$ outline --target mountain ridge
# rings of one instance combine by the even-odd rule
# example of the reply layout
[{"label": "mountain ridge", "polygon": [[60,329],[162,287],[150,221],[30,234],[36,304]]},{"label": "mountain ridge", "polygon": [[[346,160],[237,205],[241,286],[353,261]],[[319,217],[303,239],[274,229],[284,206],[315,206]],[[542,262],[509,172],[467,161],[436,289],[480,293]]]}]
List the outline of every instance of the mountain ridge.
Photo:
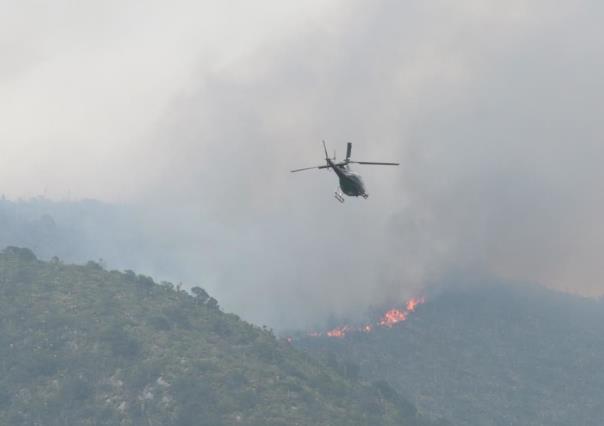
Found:
[{"label": "mountain ridge", "polygon": [[277,340],[270,330],[243,322],[235,315],[221,312],[217,302],[198,286],[192,295],[167,282],[157,284],[149,277],[132,272],[106,271],[100,263],[90,262],[84,265],[65,265],[56,257],[49,262],[39,261],[29,249],[7,247],[0,255],[0,387],[0,423],[31,425],[242,425],[423,425],[432,424],[388,385],[381,382],[371,384],[346,377],[294,348],[286,340]]}]

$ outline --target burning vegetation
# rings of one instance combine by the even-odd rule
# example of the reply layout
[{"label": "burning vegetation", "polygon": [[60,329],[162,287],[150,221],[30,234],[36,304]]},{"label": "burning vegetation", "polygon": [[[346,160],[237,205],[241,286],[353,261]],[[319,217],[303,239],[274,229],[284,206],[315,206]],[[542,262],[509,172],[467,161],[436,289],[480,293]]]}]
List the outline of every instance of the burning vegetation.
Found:
[{"label": "burning vegetation", "polygon": [[379,325],[384,326],[391,327],[395,324],[399,322],[405,321],[407,318],[406,312],[398,309],[391,309],[385,313],[381,320],[380,319]]},{"label": "burning vegetation", "polygon": [[403,308],[394,308],[385,312],[375,324],[366,324],[359,326],[345,325],[339,326],[323,333],[315,331],[309,332],[306,336],[313,337],[318,337],[325,336],[333,338],[344,338],[348,333],[360,332],[369,333],[373,331],[378,327],[392,327],[396,324],[405,321],[411,313],[413,313],[418,305],[425,303],[424,297],[417,297],[408,300]]}]

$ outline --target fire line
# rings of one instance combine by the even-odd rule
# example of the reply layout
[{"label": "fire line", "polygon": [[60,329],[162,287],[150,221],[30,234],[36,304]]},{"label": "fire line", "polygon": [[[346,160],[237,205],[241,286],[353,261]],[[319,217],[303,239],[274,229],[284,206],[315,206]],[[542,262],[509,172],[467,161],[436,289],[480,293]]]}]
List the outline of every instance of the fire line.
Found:
[{"label": "fire line", "polygon": [[320,337],[324,335],[333,338],[344,338],[348,333],[360,332],[369,333],[373,331],[378,327],[386,327],[390,328],[397,324],[406,320],[412,312],[413,313],[418,305],[425,303],[425,297],[410,298],[405,304],[405,307],[400,309],[394,308],[385,312],[377,323],[373,324],[367,324],[357,327],[347,325],[339,326],[324,333],[314,331],[307,334],[310,337]]}]

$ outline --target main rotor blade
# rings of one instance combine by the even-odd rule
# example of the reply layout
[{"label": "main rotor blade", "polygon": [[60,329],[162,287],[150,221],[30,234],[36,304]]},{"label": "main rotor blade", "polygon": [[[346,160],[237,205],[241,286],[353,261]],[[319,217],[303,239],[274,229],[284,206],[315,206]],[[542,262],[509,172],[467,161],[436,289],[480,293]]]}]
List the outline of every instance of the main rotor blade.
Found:
[{"label": "main rotor blade", "polygon": [[348,141],[347,146],[346,160],[349,160],[351,155],[352,143]]},{"label": "main rotor blade", "polygon": [[308,170],[317,169],[323,169],[331,167],[327,165],[323,165],[321,166],[310,167],[298,169],[292,170],[289,172],[296,172]]},{"label": "main rotor blade", "polygon": [[364,165],[389,165],[396,166],[400,165],[400,163],[382,162],[372,162],[354,161],[350,161],[349,163],[359,164]]},{"label": "main rotor blade", "polygon": [[324,139],[322,142],[323,143],[326,159],[329,158],[329,154],[328,156],[325,140]]}]

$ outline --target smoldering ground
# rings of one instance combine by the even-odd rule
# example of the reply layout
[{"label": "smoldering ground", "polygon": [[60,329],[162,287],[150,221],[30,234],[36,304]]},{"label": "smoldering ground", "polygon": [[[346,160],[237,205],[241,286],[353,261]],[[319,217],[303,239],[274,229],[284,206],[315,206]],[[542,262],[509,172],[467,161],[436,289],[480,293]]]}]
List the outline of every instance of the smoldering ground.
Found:
[{"label": "smoldering ground", "polygon": [[[298,22],[246,52],[220,64],[204,58],[190,67],[188,84],[174,91],[122,151],[116,144],[86,188],[126,201],[144,235],[141,244],[157,244],[157,254],[147,253],[146,269],[170,279],[206,287],[227,309],[253,321],[279,327],[306,325],[331,315],[347,315],[371,305],[402,300],[431,283],[443,283],[451,273],[530,282],[592,295],[601,293],[603,233],[599,224],[604,202],[598,183],[602,181],[602,67],[602,5],[585,1],[553,7],[547,2],[439,2],[434,4],[385,2],[370,4],[357,1]],[[360,167],[370,194],[369,200],[347,200],[343,206],[331,198],[337,182],[332,173],[319,171],[290,175],[287,170],[322,163],[321,138],[343,155],[346,141],[352,141],[354,159],[401,162],[400,168]],[[113,187],[102,186],[103,176],[107,176]],[[73,167],[70,175],[87,174]],[[161,256],[161,268],[153,267]]]}]

